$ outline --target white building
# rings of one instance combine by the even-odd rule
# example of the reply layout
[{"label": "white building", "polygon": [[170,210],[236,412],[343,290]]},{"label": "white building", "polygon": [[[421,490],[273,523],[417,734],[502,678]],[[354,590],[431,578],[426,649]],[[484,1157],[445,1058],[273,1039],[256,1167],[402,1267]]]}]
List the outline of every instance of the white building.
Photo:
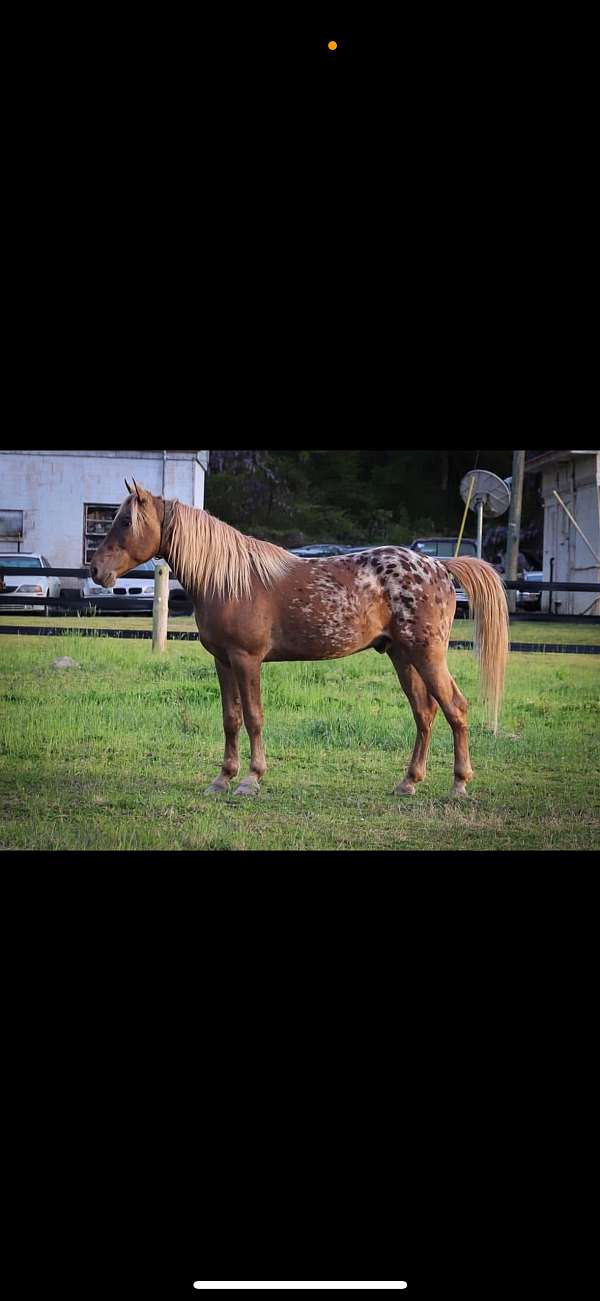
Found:
[{"label": "white building", "polygon": [[[541,451],[526,461],[525,473],[540,473],[544,506],[544,522],[543,581],[559,581],[587,583],[600,583],[600,565],[590,550],[600,557],[600,450],[582,451]],[[592,592],[556,592],[552,593],[552,609],[565,614],[600,614],[600,595]],[[554,494],[555,489],[588,540],[588,546],[562,508]],[[547,610],[547,597],[545,593],[542,599],[543,608]]]},{"label": "white building", "polygon": [[[108,531],[119,506],[127,494],[124,479],[133,480],[156,494],[168,498],[176,497],[188,505],[203,508],[205,475],[208,465],[209,451],[98,451],[0,450],[0,550],[42,552],[52,567],[77,568],[87,566],[94,551]],[[77,586],[77,580],[62,579],[62,586]]]}]

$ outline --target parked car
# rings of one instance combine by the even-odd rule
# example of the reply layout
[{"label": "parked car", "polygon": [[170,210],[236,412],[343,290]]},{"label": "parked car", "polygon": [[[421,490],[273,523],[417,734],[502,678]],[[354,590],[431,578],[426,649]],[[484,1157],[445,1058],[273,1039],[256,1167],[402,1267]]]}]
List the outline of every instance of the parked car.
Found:
[{"label": "parked car", "polygon": [[[144,609],[154,600],[154,576],[158,561],[155,557],[120,577],[112,588],[105,588],[95,583],[91,576],[80,581],[80,596],[84,598],[105,597],[131,598],[130,612],[142,612],[139,603],[144,602]],[[187,603],[189,598],[177,579],[173,577],[169,579],[169,606],[172,611],[174,605]],[[118,613],[127,613],[127,609],[121,607]]]},{"label": "parked car", "polygon": [[291,553],[304,558],[332,556],[345,553],[349,548],[336,544],[314,544],[296,548],[290,548]]},{"label": "parked car", "polygon": [[[53,606],[43,605],[46,597],[60,597],[60,578],[27,572],[19,576],[19,570],[33,570],[53,567],[42,553],[0,553],[0,574],[3,580],[0,595],[0,610],[4,612],[11,611],[36,610],[48,616]],[[31,596],[31,603],[11,602],[11,595]]]},{"label": "parked car", "polygon": [[[541,599],[542,595],[541,591],[535,591],[525,592],[519,591],[517,594],[517,607],[529,610],[537,610],[541,609]],[[519,576],[526,582],[543,582],[543,570],[530,570],[526,570]]]},{"label": "parked car", "polygon": [[[529,582],[543,582],[543,570],[539,568],[539,561],[525,555],[519,551],[517,566],[517,579]],[[517,590],[516,597],[516,603],[517,609],[528,610],[541,610],[541,591],[522,592]],[[505,577],[505,569],[506,557],[501,551],[496,558],[496,562],[494,566],[501,577]]]},{"label": "parked car", "polygon": [[[453,557],[455,553],[458,537],[432,537],[413,540],[409,548],[429,556],[448,558]],[[459,554],[477,557],[477,545],[474,539],[462,537]]]},{"label": "parked car", "polygon": [[[410,544],[410,548],[420,553],[432,557],[449,558],[454,557],[458,540],[457,537],[436,537],[417,539]],[[457,602],[456,615],[468,618],[469,602],[467,595],[456,579],[453,578]],[[459,556],[477,556],[477,545],[475,540],[470,538],[463,538],[460,545]]]}]

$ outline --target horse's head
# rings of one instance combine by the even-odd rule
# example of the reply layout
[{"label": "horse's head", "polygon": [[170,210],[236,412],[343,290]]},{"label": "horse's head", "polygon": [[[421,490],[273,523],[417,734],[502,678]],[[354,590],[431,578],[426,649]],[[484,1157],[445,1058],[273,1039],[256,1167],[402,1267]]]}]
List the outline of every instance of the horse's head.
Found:
[{"label": "horse's head", "polygon": [[134,489],[125,481],[129,495],[120,507],[108,535],[95,552],[90,567],[90,573],[95,582],[104,587],[112,587],[117,578],[159,553],[165,510],[165,504],[163,499],[138,486],[133,479]]}]

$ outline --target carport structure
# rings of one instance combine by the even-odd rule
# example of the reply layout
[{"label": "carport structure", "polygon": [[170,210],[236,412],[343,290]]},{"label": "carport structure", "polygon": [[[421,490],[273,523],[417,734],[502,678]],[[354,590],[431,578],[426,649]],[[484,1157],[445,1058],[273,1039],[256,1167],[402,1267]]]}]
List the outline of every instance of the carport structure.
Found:
[{"label": "carport structure", "polygon": [[[600,583],[600,450],[553,450],[533,453],[526,461],[524,473],[540,475],[544,510],[543,582]],[[600,615],[600,599],[587,592],[564,592],[552,593],[552,610],[561,614]]]}]

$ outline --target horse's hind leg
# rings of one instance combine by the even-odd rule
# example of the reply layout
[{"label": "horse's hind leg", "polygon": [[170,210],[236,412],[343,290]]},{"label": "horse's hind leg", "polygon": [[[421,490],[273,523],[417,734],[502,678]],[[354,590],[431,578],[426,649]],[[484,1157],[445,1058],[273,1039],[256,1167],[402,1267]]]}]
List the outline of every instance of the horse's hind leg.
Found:
[{"label": "horse's hind leg", "polygon": [[437,700],[453,732],[454,750],[454,785],[451,793],[455,796],[465,796],[467,783],[473,778],[473,772],[469,754],[467,720],[468,707],[467,702],[448,670],[446,660],[446,650],[440,647],[437,652],[431,649],[411,652],[411,656],[414,660],[430,694]]},{"label": "horse's hind leg", "polygon": [[403,688],[410,702],[417,729],[416,743],[404,779],[395,789],[394,793],[407,796],[415,795],[415,784],[425,779],[427,756],[433,723],[437,710],[437,701],[430,694],[425,683],[416,668],[409,661],[405,653],[396,646],[392,646],[388,652]]},{"label": "horse's hind leg", "polygon": [[229,789],[231,779],[236,777],[239,771],[239,733],[242,723],[242,705],[238,685],[232,670],[215,658],[215,665],[221,688],[225,742],[224,758],[220,773],[206,790],[205,794],[224,793]]}]

